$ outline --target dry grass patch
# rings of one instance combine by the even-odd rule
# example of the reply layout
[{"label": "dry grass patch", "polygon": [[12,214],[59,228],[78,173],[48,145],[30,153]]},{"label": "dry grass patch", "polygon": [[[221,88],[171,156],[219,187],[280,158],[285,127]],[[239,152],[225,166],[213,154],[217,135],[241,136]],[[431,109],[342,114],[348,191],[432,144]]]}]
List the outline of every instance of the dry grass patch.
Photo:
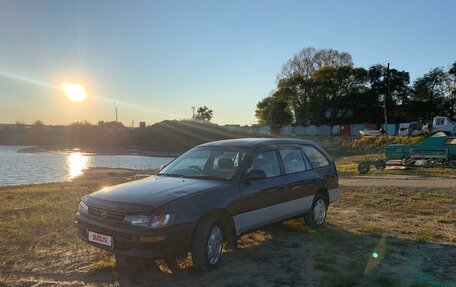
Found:
[{"label": "dry grass patch", "polygon": [[[77,239],[74,217],[80,197],[103,186],[119,183],[132,178],[112,174],[99,177],[81,179],[71,183],[6,188],[0,189],[0,201],[7,203],[0,206],[0,233],[9,235],[0,237],[0,275],[5,277],[0,283],[13,283],[17,286],[150,286],[151,282],[158,286],[309,286],[410,286],[414,284],[435,284],[429,286],[449,286],[456,284],[455,251],[454,233],[456,196],[455,190],[395,188],[355,188],[341,187],[342,198],[330,206],[328,220],[326,226],[316,231],[308,229],[302,218],[294,219],[268,226],[257,231],[246,234],[239,238],[237,250],[225,252],[219,267],[208,273],[196,272],[191,265],[191,257],[174,260],[162,260],[153,262],[142,272],[124,272],[114,268],[114,256],[89,245]],[[55,205],[60,210],[49,210]],[[426,277],[417,281],[420,274]]]}]

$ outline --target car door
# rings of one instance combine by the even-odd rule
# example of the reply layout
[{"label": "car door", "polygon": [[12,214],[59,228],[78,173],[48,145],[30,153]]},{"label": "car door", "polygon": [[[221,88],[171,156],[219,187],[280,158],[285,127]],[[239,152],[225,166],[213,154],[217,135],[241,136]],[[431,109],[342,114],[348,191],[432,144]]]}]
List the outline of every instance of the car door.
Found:
[{"label": "car door", "polygon": [[322,182],[322,186],[326,187],[330,195],[334,191],[338,190],[338,178],[334,163],[325,155],[323,151],[319,149],[312,145],[302,145],[302,149],[305,155],[309,161],[314,171],[318,177]]},{"label": "car door", "polygon": [[243,172],[244,176],[250,171],[256,169],[263,170],[267,176],[263,179],[247,182],[241,179],[239,184],[240,186],[240,198],[236,205],[236,214],[233,219],[234,219],[237,235],[275,221],[277,216],[274,207],[281,201],[284,184],[282,176],[282,169],[278,153],[276,147],[269,146],[261,149],[255,152],[249,164]]},{"label": "car door", "polygon": [[284,171],[284,175],[282,177],[284,181],[284,189],[281,195],[281,202],[285,203],[287,207],[287,213],[282,217],[284,218],[291,217],[305,213],[311,207],[314,196],[318,188],[319,180],[319,176],[312,168],[309,163],[305,158],[299,145],[279,145],[279,153],[281,158]]}]

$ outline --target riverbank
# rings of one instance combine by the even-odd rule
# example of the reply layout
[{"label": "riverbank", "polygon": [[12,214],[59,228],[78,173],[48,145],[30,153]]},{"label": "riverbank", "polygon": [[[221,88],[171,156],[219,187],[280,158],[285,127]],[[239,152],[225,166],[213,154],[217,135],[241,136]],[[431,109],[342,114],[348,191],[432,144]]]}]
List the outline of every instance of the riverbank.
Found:
[{"label": "riverbank", "polygon": [[52,152],[20,153],[16,151],[23,147],[13,146],[0,146],[0,186],[8,186],[30,184],[35,184],[70,181],[75,177],[80,175],[84,169],[95,167],[117,168],[134,169],[139,170],[160,168],[160,166],[168,164],[175,157],[163,157],[136,155],[109,155],[85,153],[78,150],[70,150],[67,152]]},{"label": "riverbank", "polygon": [[[114,268],[114,260],[111,254],[90,246],[76,237],[74,218],[81,197],[104,187],[144,177],[154,172],[123,169],[97,169],[86,170],[83,175],[70,182],[0,188],[0,281],[0,286],[125,286],[150,286],[151,281],[160,286],[312,286],[453,286],[456,282],[456,273],[454,261],[456,257],[456,236],[454,230],[456,222],[456,188],[440,189],[429,187],[356,187],[341,185],[342,198],[329,207],[327,225],[318,231],[309,231],[301,218],[275,224],[245,235],[238,239],[239,249],[232,251],[227,251],[219,268],[208,273],[197,272],[191,268],[191,258],[151,262],[143,272],[124,273]],[[372,256],[375,251],[378,257]]]},{"label": "riverbank", "polygon": [[139,155],[143,156],[164,157],[176,157],[181,154],[178,152],[171,152],[151,151],[136,149],[112,148],[94,147],[72,148],[57,146],[28,146],[18,150],[17,153],[37,153],[52,152],[69,153],[78,152],[89,155]]}]

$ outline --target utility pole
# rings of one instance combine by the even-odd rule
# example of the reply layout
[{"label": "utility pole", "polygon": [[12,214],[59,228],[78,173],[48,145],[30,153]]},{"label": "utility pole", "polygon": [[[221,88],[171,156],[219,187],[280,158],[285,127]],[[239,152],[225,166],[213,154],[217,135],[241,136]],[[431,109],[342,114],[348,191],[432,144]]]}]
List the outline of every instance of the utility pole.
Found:
[{"label": "utility pole", "polygon": [[387,98],[389,95],[389,77],[390,67],[390,63],[387,64],[386,84],[386,92],[384,96],[384,104],[383,102],[384,108],[384,121],[387,143],[389,143],[389,141],[387,129],[388,120],[387,117]]},{"label": "utility pole", "polygon": [[193,111],[192,115],[192,119],[195,119],[195,108],[197,107],[193,106],[191,107]]},{"label": "utility pole", "polygon": [[118,122],[118,118],[117,107],[116,103],[114,101],[115,109],[115,114],[116,122]]}]

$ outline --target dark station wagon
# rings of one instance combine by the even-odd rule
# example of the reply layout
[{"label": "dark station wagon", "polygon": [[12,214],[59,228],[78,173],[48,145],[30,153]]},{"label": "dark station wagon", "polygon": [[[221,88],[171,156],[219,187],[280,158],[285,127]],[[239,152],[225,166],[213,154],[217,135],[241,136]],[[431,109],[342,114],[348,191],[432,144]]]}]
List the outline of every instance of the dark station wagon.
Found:
[{"label": "dark station wagon", "polygon": [[103,189],[82,198],[76,218],[79,236],[86,241],[116,254],[116,264],[122,266],[138,257],[161,258],[184,256],[191,252],[194,267],[201,270],[213,269],[220,261],[224,242],[235,248],[238,236],[271,223],[301,216],[312,229],[324,224],[329,204],[339,197],[338,176],[334,162],[322,148],[310,141],[291,139],[267,139],[253,138],[217,141],[200,145],[186,152],[174,160],[154,176],[139,180]]}]

